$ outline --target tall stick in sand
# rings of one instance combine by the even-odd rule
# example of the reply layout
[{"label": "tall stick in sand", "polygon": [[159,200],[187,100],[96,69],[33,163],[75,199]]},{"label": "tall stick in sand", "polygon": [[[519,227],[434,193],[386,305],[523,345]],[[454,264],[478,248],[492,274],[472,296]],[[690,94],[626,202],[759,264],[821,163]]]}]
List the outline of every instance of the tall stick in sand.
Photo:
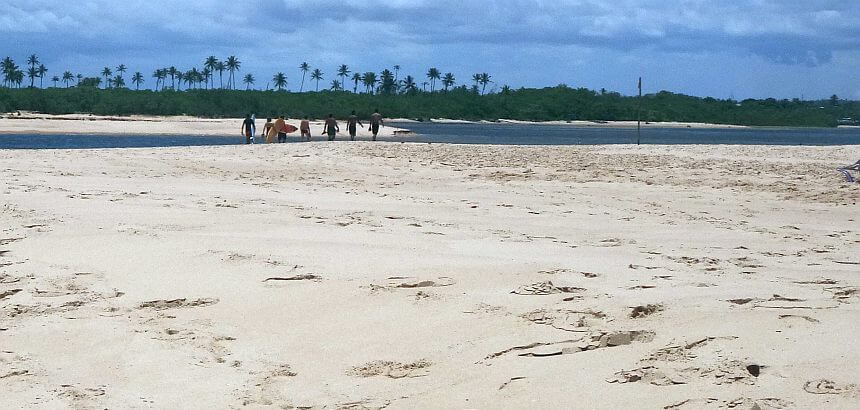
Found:
[{"label": "tall stick in sand", "polygon": [[641,109],[642,87],[642,80],[639,76],[638,83],[638,90],[639,94],[638,97],[637,120],[637,145],[640,145],[641,135]]}]

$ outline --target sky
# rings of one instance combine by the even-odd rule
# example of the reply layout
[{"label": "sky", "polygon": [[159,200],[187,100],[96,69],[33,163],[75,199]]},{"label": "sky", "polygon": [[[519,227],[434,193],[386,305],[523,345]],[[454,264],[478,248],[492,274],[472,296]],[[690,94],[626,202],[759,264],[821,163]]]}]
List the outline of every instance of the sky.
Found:
[{"label": "sky", "polygon": [[[559,85],[612,90],[627,95],[636,94],[636,79],[641,76],[645,94],[665,90],[684,94],[722,98],[826,98],[833,94],[849,99],[860,99],[860,1],[854,0],[387,0],[170,0],[0,0],[0,58],[10,56],[22,67],[28,55],[36,53],[49,70],[48,77],[69,71],[95,77],[103,67],[129,66],[129,74],[139,70],[147,77],[144,86],[154,86],[153,70],[171,65],[183,70],[202,67],[204,59],[211,54],[223,60],[234,54],[242,62],[240,76],[251,72],[257,79],[255,87],[265,89],[275,72],[284,72],[293,91],[302,86],[299,64],[305,61],[326,73],[320,88],[328,87],[338,66],[346,63],[352,71],[376,71],[401,65],[400,78],[409,73],[423,82],[429,67],[453,73],[460,84],[470,85],[471,74],[488,72],[494,82],[487,87],[542,87]],[[316,87],[306,79],[305,89]]]}]

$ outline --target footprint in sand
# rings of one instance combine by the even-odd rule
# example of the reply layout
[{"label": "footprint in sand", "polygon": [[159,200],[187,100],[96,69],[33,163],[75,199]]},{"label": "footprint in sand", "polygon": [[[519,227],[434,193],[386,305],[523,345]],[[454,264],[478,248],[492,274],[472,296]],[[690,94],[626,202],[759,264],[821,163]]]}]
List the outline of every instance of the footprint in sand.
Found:
[{"label": "footprint in sand", "polygon": [[25,364],[29,359],[11,351],[0,351],[0,380],[7,382],[14,379],[21,378],[29,376],[33,376],[33,371]]},{"label": "footprint in sand", "polygon": [[322,281],[322,277],[318,275],[314,274],[300,274],[293,276],[288,276],[270,277],[263,280],[263,282],[270,282],[274,283],[281,282],[304,281],[311,281],[318,282]]},{"label": "footprint in sand", "polygon": [[743,397],[732,400],[722,400],[714,398],[704,398],[688,399],[672,404],[667,405],[662,408],[666,410],[711,408],[747,409],[754,410],[781,409],[787,409],[795,407],[793,402],[782,399],[770,397],[757,399]]},{"label": "footprint in sand", "polygon": [[580,275],[586,278],[596,278],[600,276],[599,274],[591,272],[577,271],[572,269],[560,268],[555,268],[557,269],[543,270],[538,272],[539,274],[556,275]]},{"label": "footprint in sand", "polygon": [[556,286],[550,281],[544,281],[521,286],[510,293],[521,295],[547,295],[565,293],[574,293],[587,291],[586,289],[572,286]]},{"label": "footprint in sand", "polygon": [[370,285],[374,288],[393,289],[410,289],[436,287],[445,287],[454,285],[456,282],[453,278],[447,277],[441,277],[432,280],[428,279],[421,279],[414,277],[402,277],[396,276],[394,277],[389,277],[386,285]]},{"label": "footprint in sand", "polygon": [[719,353],[725,345],[714,341],[733,340],[738,338],[732,336],[728,337],[706,337],[686,344],[672,345],[659,349],[640,361],[641,366],[631,370],[625,370],[615,373],[613,377],[605,380],[610,383],[628,383],[643,382],[658,386],[665,386],[692,383],[697,380],[708,381],[716,385],[731,384],[739,384],[752,385],[756,384],[756,380],[767,366],[749,361],[727,359]]},{"label": "footprint in sand", "polygon": [[243,406],[276,406],[279,408],[292,408],[296,407],[286,395],[287,386],[297,373],[293,372],[289,364],[281,364],[261,372],[251,372],[252,377],[248,383],[251,386],[238,398]]},{"label": "footprint in sand", "polygon": [[820,380],[809,381],[804,384],[804,390],[809,393],[814,394],[831,394],[840,395],[849,394],[857,390],[857,386],[853,384],[842,384],[826,379],[818,379]]},{"label": "footprint in sand", "polygon": [[541,325],[546,325],[561,330],[573,332],[587,332],[592,328],[606,325],[613,320],[608,318],[606,314],[600,311],[595,311],[591,310],[581,311],[558,309],[552,310],[544,309],[540,309],[520,315],[520,317],[530,322]]},{"label": "footprint in sand", "polygon": [[635,342],[646,343],[653,341],[656,334],[650,331],[617,331],[613,332],[598,332],[585,335],[580,338],[553,342],[537,342],[525,345],[515,346],[489,355],[479,362],[489,365],[490,360],[516,352],[517,356],[534,358],[558,356],[578,353],[592,350],[629,345]]},{"label": "footprint in sand", "polygon": [[639,318],[643,318],[664,310],[664,304],[646,304],[648,305],[643,305],[632,307],[629,317],[634,319]]},{"label": "footprint in sand", "polygon": [[356,377],[371,377],[382,376],[394,379],[421,377],[426,376],[431,363],[424,359],[409,363],[404,363],[388,361],[372,361],[360,366],[354,367],[347,371],[347,374]]},{"label": "footprint in sand", "polygon": [[181,308],[202,307],[213,305],[219,302],[219,298],[202,298],[189,300],[184,298],[179,299],[165,300],[156,300],[143,302],[138,305],[138,309],[148,309],[161,310]]}]

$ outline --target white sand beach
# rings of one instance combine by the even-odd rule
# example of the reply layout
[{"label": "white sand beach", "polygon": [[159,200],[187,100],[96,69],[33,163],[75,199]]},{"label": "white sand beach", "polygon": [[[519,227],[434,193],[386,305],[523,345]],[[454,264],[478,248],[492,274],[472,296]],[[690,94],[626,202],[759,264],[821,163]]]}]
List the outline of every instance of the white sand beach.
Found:
[{"label": "white sand beach", "polygon": [[[211,119],[185,116],[102,116],[87,114],[75,114],[57,115],[23,112],[19,114],[15,113],[0,116],[0,134],[52,134],[157,135],[235,136],[241,136],[242,118]],[[407,131],[399,128],[383,126],[378,135],[379,139],[397,140],[397,136]],[[311,121],[311,134],[318,138],[323,136],[324,121]],[[365,124],[365,128],[358,127],[357,139],[371,140],[373,134],[368,130],[369,124]],[[257,118],[256,123],[258,139],[267,118]],[[340,138],[348,137],[345,122],[340,121]],[[299,127],[301,119],[288,119],[286,123]],[[289,134],[293,137],[298,137],[298,132]]]},{"label": "white sand beach", "polygon": [[[860,206],[860,184],[847,184],[833,168],[860,159],[860,147],[676,146],[606,146],[540,147],[318,142],[303,144],[140,149],[0,151],[0,408],[441,408],[602,408],[713,409],[856,408],[860,405]],[[194,129],[238,131],[238,124],[196,120]]]}]

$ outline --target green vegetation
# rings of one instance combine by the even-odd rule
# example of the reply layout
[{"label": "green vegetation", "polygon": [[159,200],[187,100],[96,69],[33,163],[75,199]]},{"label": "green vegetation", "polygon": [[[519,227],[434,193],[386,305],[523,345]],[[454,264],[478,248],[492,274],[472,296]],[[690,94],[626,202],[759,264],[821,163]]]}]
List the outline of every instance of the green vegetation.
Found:
[{"label": "green vegetation", "polygon": [[[154,90],[140,89],[146,80],[141,72],[135,72],[130,80],[136,90],[127,89],[124,75],[128,69],[123,63],[114,70],[107,66],[95,76],[87,77],[67,71],[51,78],[52,88],[41,88],[48,69],[32,54],[23,70],[9,57],[0,61],[0,73],[4,77],[0,93],[0,112],[33,111],[52,114],[89,113],[104,115],[188,115],[206,117],[240,117],[252,112],[261,117],[282,114],[292,117],[309,116],[320,119],[331,113],[342,118],[355,109],[364,117],[377,107],[389,118],[489,120],[508,119],[533,121],[574,120],[609,121],[636,120],[639,114],[637,98],[603,90],[575,89],[563,85],[540,89],[512,89],[503,85],[500,90],[487,72],[471,75],[470,85],[459,83],[453,73],[445,73],[434,67],[428,69],[424,83],[409,74],[400,80],[400,66],[376,72],[360,72],[340,64],[328,89],[320,90],[319,83],[325,78],[323,71],[304,62],[297,67],[301,75],[300,93],[287,92],[288,77],[280,71],[266,84],[267,91],[250,89],[257,79],[249,73],[237,79],[242,64],[236,56],[230,56],[224,62],[211,55],[203,61],[202,67],[183,71],[171,66],[153,71],[151,85]],[[766,99],[737,101],[694,97],[662,91],[643,96],[641,102],[641,119],[645,122],[679,121],[764,126],[813,126],[830,127],[860,119],[860,103],[840,100],[836,95],[827,100],[811,101]],[[304,92],[306,76],[313,82],[314,92]],[[237,80],[246,85],[244,90],[236,89]],[[27,75],[30,87],[21,88]],[[215,73],[219,76],[216,88]]]},{"label": "green vegetation", "polygon": [[[280,114],[296,117],[308,115],[314,118],[322,118],[331,112],[343,118],[354,108],[366,116],[377,106],[388,118],[446,118],[476,120],[514,119],[536,121],[565,120],[593,120],[597,121],[634,120],[638,117],[636,97],[627,97],[614,93],[601,93],[586,89],[574,89],[561,86],[552,88],[511,90],[506,88],[499,92],[484,95],[461,86],[446,92],[424,92],[414,86],[414,80],[407,76],[405,94],[359,94],[347,91],[331,91],[292,93],[280,91],[210,90],[198,89],[159,92],[121,88],[98,90],[99,78],[84,78],[78,87],[41,89],[33,88],[0,88],[0,112],[22,110],[56,114],[85,112],[102,115],[187,115],[207,117],[240,117],[254,111],[259,117]],[[736,101],[693,97],[665,92],[643,96],[642,120],[650,122],[673,121],[766,126],[836,126],[839,119],[847,117],[860,118],[860,103],[839,100],[809,101],[768,99]],[[273,80],[282,88],[280,74]]]}]

